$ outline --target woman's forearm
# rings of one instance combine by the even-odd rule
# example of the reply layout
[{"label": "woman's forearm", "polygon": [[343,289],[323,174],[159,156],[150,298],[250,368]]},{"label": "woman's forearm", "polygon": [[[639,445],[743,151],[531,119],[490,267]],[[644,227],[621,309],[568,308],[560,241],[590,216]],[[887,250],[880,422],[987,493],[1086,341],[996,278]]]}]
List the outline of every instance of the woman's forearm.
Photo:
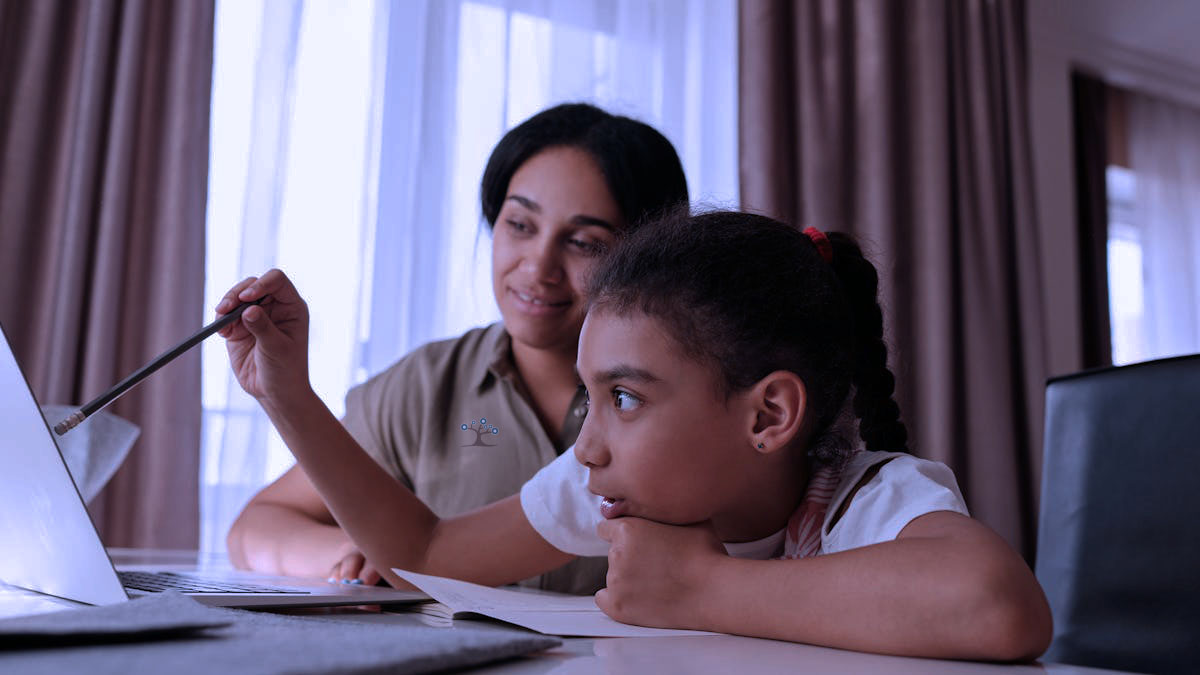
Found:
[{"label": "woman's forearm", "polygon": [[236,567],[275,574],[323,578],[353,545],[348,535],[337,525],[323,523],[300,510],[276,503],[256,503],[252,501],[243,511],[231,528],[227,540],[230,560]]}]

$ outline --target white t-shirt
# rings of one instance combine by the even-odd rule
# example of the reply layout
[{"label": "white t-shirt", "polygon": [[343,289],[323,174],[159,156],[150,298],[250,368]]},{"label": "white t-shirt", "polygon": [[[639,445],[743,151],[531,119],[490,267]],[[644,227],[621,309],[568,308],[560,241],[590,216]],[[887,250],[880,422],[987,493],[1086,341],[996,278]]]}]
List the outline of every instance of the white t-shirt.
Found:
[{"label": "white t-shirt", "polygon": [[[894,539],[905,526],[918,516],[937,511],[950,511],[969,515],[953,474],[944,464],[918,458],[906,453],[870,452],[855,453],[844,468],[839,485],[829,505],[822,530],[822,553],[829,554]],[[606,556],[609,544],[597,535],[596,528],[603,519],[600,509],[602,498],[587,491],[588,469],[575,458],[573,449],[569,449],[526,482],[520,492],[522,508],[531,525],[549,543],[563,552],[581,556]],[[740,558],[765,559],[780,556],[785,532],[781,531],[759,541],[725,544],[728,554]],[[831,529],[830,525],[841,504],[870,468],[886,461],[877,473],[858,491],[838,522]]]}]

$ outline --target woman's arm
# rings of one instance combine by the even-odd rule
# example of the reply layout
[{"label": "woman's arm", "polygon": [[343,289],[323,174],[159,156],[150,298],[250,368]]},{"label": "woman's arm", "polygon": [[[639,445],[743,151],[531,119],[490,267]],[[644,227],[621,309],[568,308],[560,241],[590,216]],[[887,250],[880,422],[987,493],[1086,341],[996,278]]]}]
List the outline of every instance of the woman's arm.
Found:
[{"label": "woman's arm", "polygon": [[227,545],[231,561],[236,567],[277,574],[326,578],[337,563],[357,549],[349,537],[336,523],[317,491],[299,466],[293,467],[252,497],[232,525],[227,536]]},{"label": "woman's arm", "polygon": [[694,628],[873,652],[912,656],[1009,661],[1036,659],[1047,647],[1051,637],[1051,616],[1044,595],[1028,567],[1002,539],[978,522],[953,512],[933,512],[912,520],[894,541],[812,558],[760,561],[726,557],[711,530],[703,527],[677,528],[628,517],[601,524],[601,535],[611,541],[609,587],[596,596],[601,608],[618,620],[646,625]]}]

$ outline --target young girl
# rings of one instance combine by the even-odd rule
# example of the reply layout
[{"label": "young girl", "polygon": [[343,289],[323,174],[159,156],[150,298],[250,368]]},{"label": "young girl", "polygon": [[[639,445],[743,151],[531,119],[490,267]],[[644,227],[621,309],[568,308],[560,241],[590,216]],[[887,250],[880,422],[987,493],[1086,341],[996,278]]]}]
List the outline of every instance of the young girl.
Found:
[{"label": "young girl", "polygon": [[627,236],[593,276],[576,365],[591,403],[575,448],[537,473],[517,495],[456,518],[439,519],[360,450],[310,389],[303,372],[305,336],[274,316],[281,308],[302,311],[303,304],[283,275],[274,271],[237,295],[242,301],[273,294],[271,314],[256,306],[244,312],[243,325],[255,338],[253,379],[262,387],[259,399],[340,523],[380,571],[396,567],[497,585],[534,575],[580,555],[608,555],[608,587],[596,594],[598,606],[618,621],[653,626],[701,629],[903,655],[1004,660],[1032,659],[1043,651],[1051,636],[1049,608],[1029,568],[997,535],[968,517],[953,477],[945,466],[908,455],[884,348],[875,269],[848,237],[800,231],[762,216],[721,212],[698,216],[670,215]]}]

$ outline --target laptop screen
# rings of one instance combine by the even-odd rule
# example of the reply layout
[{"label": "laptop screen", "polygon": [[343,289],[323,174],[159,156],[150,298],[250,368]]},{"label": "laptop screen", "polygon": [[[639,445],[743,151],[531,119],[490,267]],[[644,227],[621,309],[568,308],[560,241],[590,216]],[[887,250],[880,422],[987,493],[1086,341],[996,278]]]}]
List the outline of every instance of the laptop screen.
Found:
[{"label": "laptop screen", "polygon": [[7,337],[0,326],[0,580],[12,585],[91,604],[111,604],[128,600],[51,432],[9,345]]}]

